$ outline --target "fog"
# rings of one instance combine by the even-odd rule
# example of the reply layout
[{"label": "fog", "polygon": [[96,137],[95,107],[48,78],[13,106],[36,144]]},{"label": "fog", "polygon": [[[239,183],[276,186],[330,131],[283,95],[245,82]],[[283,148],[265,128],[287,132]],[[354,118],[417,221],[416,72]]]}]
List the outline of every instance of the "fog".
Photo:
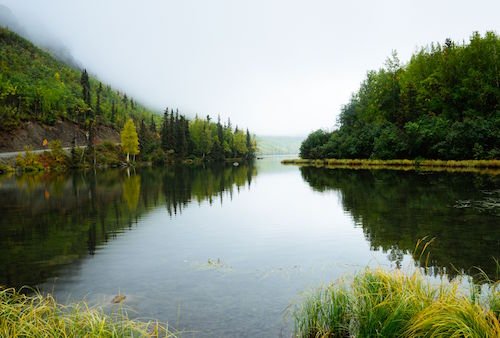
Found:
[{"label": "fog", "polygon": [[466,42],[473,31],[483,33],[489,29],[500,33],[500,1],[428,1],[318,1],[264,0],[242,1],[231,0],[135,1],[113,0],[0,0],[1,4],[9,7],[27,33],[38,41],[63,47],[81,65],[105,82],[132,95],[136,100],[160,112],[166,107],[175,107],[188,116],[220,115],[224,120],[230,117],[233,123],[259,134],[276,135],[302,135],[319,128],[334,128],[340,108],[358,88],[368,70],[381,68],[392,50],[396,50],[402,62],[406,62],[418,47],[450,38]]}]

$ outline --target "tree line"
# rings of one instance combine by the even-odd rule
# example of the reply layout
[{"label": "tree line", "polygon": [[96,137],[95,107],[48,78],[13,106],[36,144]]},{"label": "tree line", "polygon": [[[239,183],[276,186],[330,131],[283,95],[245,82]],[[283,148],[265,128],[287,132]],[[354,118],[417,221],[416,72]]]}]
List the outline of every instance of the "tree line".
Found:
[{"label": "tree line", "polygon": [[257,146],[255,136],[250,134],[249,129],[245,132],[237,127],[233,128],[229,119],[224,125],[218,117],[217,122],[213,122],[209,115],[204,120],[197,116],[191,121],[177,110],[166,108],[160,125],[158,127],[154,117],[151,117],[149,123],[144,119],[140,121],[138,130],[139,152],[142,159],[156,163],[196,158],[208,161],[222,161],[235,158],[246,159],[254,159]]},{"label": "tree line", "polygon": [[495,32],[488,32],[483,36],[475,32],[467,43],[460,44],[448,39],[442,44],[431,44],[413,55],[407,64],[402,65],[395,52],[386,62],[385,66],[377,71],[370,71],[358,90],[342,108],[337,123],[338,127],[335,131],[318,130],[311,133],[301,145],[300,154],[301,158],[374,158],[378,159],[419,158],[452,160],[471,159],[495,159],[500,157],[500,38]]},{"label": "tree line", "polygon": [[208,115],[206,119],[195,118],[191,121],[179,112],[166,109],[163,118],[135,101],[125,93],[112,89],[109,85],[104,85],[88,73],[86,69],[78,70],[63,63],[25,39],[5,28],[0,28],[0,106],[0,131],[10,131],[15,129],[25,121],[38,121],[45,124],[53,124],[59,119],[67,119],[79,124],[87,133],[87,148],[81,158],[95,165],[100,154],[96,153],[95,144],[95,130],[97,125],[107,125],[119,130],[123,128],[122,141],[127,158],[131,155],[139,155],[140,159],[161,163],[166,161],[193,158],[220,161],[229,158],[253,158],[256,150],[256,142],[253,136],[237,127],[233,128],[229,120],[223,125],[220,120],[214,123]]}]

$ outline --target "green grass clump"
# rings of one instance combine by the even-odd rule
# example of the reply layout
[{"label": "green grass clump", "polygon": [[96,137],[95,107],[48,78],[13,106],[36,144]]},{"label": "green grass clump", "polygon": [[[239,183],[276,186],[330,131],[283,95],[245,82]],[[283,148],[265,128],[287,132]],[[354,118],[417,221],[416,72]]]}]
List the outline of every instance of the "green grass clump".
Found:
[{"label": "green grass clump", "polygon": [[147,337],[170,336],[166,329],[157,322],[143,322],[130,320],[123,311],[112,315],[105,315],[101,309],[91,308],[83,302],[67,306],[57,304],[53,297],[49,295],[45,296],[37,294],[27,296],[12,289],[0,290],[0,337]]},{"label": "green grass clump", "polygon": [[349,285],[341,281],[323,288],[306,298],[304,302],[295,308],[293,314],[295,322],[295,336],[300,337],[440,337],[500,337],[500,322],[498,309],[500,294],[492,287],[486,301],[481,304],[478,298],[469,297],[460,291],[458,282],[443,282],[435,287],[425,280],[419,272],[407,275],[399,271],[392,272],[368,269],[355,277]]}]

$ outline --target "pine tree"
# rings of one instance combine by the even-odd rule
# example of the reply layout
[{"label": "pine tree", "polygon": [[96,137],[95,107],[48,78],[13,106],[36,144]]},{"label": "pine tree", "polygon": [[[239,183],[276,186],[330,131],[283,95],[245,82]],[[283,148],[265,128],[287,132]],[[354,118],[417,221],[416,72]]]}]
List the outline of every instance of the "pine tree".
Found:
[{"label": "pine tree", "polygon": [[90,108],[91,104],[90,85],[88,73],[87,73],[86,69],[84,69],[81,75],[80,84],[81,82],[82,88],[82,94],[84,102],[85,102]]},{"label": "pine tree", "polygon": [[165,151],[169,150],[168,149],[168,135],[169,123],[169,119],[168,115],[169,113],[168,106],[165,110],[161,128],[160,132],[161,136],[161,148]]},{"label": "pine tree", "polygon": [[123,150],[127,155],[127,163],[131,162],[130,161],[130,154],[135,155],[139,153],[139,141],[135,126],[133,120],[129,118],[125,124],[123,129],[121,133],[121,145]]},{"label": "pine tree", "polygon": [[112,103],[111,114],[111,118],[110,118],[112,123],[115,123],[116,119],[116,111],[115,102],[113,99]]},{"label": "pine tree", "polygon": [[139,139],[139,148],[140,152],[144,154],[145,152],[145,148],[147,147],[148,139],[147,141],[148,136],[147,135],[147,129],[143,118],[141,121],[138,137]]},{"label": "pine tree", "polygon": [[248,128],[246,131],[246,140],[247,154],[247,158],[252,159],[250,158],[254,158],[255,154],[255,150],[253,145],[252,138],[250,134]]},{"label": "pine tree", "polygon": [[126,94],[125,93],[123,97],[123,102],[126,110],[127,108],[128,110],[128,98]]},{"label": "pine tree", "polygon": [[102,87],[102,83],[99,83],[99,85],[98,89],[96,93],[96,107],[95,112],[97,117],[100,117],[101,115],[101,97]]},{"label": "pine tree", "polygon": [[151,115],[151,120],[149,128],[152,133],[155,134],[156,132],[156,125],[155,120],[153,115]]},{"label": "pine tree", "polygon": [[168,124],[167,143],[167,149],[170,150],[174,150],[175,148],[175,133],[174,128],[175,128],[174,124],[175,124],[173,108],[171,111],[169,120]]}]

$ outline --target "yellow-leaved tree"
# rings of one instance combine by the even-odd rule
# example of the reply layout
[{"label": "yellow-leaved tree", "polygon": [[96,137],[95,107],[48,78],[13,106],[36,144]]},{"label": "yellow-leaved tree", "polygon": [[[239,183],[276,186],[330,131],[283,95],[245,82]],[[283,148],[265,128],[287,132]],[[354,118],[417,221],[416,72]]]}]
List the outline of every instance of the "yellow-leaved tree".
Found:
[{"label": "yellow-leaved tree", "polygon": [[121,144],[123,152],[127,154],[127,164],[130,160],[130,154],[135,155],[139,153],[139,144],[138,135],[134,123],[132,119],[128,119],[124,126],[123,130],[121,132]]}]

